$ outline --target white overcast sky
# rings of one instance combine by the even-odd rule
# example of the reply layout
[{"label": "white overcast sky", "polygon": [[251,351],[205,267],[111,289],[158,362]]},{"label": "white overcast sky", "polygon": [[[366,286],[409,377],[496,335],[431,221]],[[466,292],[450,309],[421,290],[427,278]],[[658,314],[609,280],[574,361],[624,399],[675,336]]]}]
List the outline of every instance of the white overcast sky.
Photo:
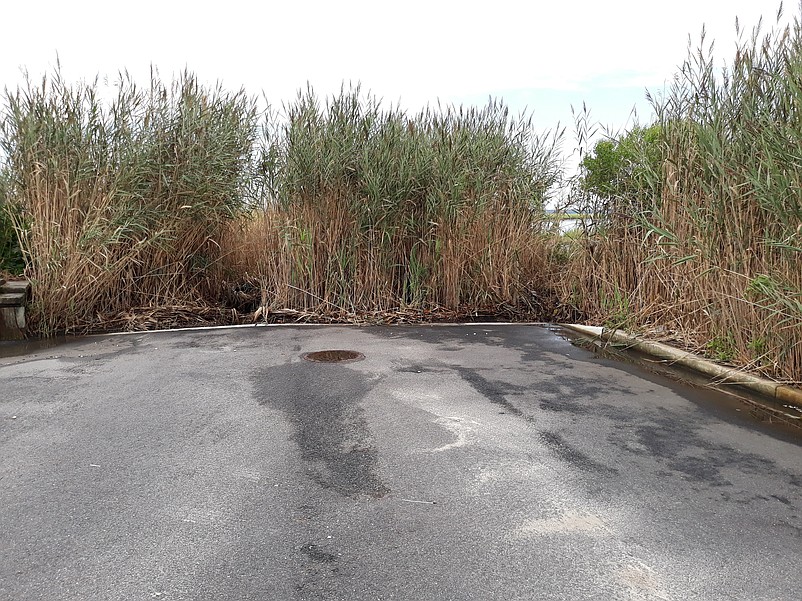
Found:
[{"label": "white overcast sky", "polygon": [[[320,94],[334,92],[343,81],[357,81],[383,99],[414,111],[432,102],[483,104],[490,95],[504,98],[516,112],[526,106],[533,111],[537,126],[548,127],[570,120],[570,106],[587,103],[596,119],[615,128],[624,125],[636,104],[643,122],[649,120],[649,108],[644,99],[644,89],[661,90],[685,56],[689,33],[696,41],[704,23],[722,57],[730,57],[734,46],[736,15],[749,30],[762,15],[768,24],[774,24],[779,0],[585,0],[454,2],[437,0],[292,2],[180,1],[7,0],[3,2],[0,38],[0,85],[16,87],[23,67],[37,77],[52,67],[58,54],[68,79],[89,79],[125,69],[145,82],[151,63],[167,78],[187,66],[204,80],[263,94],[275,105],[292,98],[309,81]],[[794,1],[785,3],[788,18],[800,10]]]}]

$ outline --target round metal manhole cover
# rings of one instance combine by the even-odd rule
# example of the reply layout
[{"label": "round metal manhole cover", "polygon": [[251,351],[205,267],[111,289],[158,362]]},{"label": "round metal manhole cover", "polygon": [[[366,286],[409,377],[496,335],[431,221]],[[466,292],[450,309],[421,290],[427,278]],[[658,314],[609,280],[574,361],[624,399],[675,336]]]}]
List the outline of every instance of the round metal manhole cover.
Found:
[{"label": "round metal manhole cover", "polygon": [[322,351],[318,351],[306,353],[302,356],[305,360],[314,362],[327,363],[337,363],[358,361],[364,359],[364,354],[350,350],[324,350]]}]

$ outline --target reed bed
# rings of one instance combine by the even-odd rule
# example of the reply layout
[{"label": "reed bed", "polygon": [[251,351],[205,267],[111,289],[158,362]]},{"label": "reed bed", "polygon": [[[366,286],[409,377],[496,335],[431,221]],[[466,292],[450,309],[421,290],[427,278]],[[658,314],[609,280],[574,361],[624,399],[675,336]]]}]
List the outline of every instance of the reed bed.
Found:
[{"label": "reed bed", "polygon": [[263,153],[261,181],[270,183],[263,207],[251,215],[251,220],[232,229],[223,244],[228,272],[248,275],[265,309],[287,308],[302,311],[339,312],[345,315],[411,309],[474,312],[507,305],[538,313],[549,288],[549,238],[541,229],[544,200],[560,174],[557,135],[535,136],[528,117],[512,118],[502,104],[491,102],[483,109],[430,108],[411,117],[352,87],[322,103],[310,89],[285,108],[286,122],[272,131]]},{"label": "reed bed", "polygon": [[103,328],[138,329],[193,323],[234,323],[260,315],[269,320],[380,323],[485,317],[588,320],[671,339],[713,357],[792,382],[802,382],[802,59],[802,29],[798,21],[763,35],[758,28],[740,43],[732,63],[719,72],[708,50],[691,51],[666,94],[653,100],[658,122],[631,138],[620,187],[601,197],[577,187],[576,213],[594,217],[584,232],[561,236],[542,209],[561,180],[560,132],[537,135],[528,115],[511,116],[503,104],[492,101],[482,108],[432,107],[411,115],[351,86],[322,101],[310,88],[277,113],[261,114],[248,94],[204,87],[188,72],[166,86],[155,74],[149,87],[140,88],[122,74],[112,99],[102,101],[97,82],[69,85],[58,72],[5,94],[0,120],[0,234],[12,227],[15,240],[0,240],[0,256],[21,256],[25,275],[32,280],[31,333],[41,335]]},{"label": "reed bed", "polygon": [[541,317],[556,305],[549,271],[552,240],[543,228],[543,204],[560,175],[559,134],[535,136],[529,116],[511,117],[503,104],[492,102],[480,109],[431,108],[411,116],[353,87],[322,102],[310,87],[280,113],[259,114],[251,96],[202,87],[190,72],[166,86],[154,73],[149,87],[143,89],[121,74],[114,98],[104,99],[97,82],[68,84],[57,71],[7,94],[0,120],[0,203],[13,225],[26,276],[32,280],[31,332],[38,335],[115,328],[135,329],[219,320],[234,323],[260,306],[274,317],[319,315],[327,319],[386,321],[497,314]]},{"label": "reed bed", "polygon": [[[565,297],[587,316],[611,326],[643,330],[673,338],[716,359],[755,369],[786,381],[802,382],[802,110],[802,30],[798,20],[787,27],[777,27],[764,35],[759,27],[739,45],[734,58],[722,72],[714,67],[712,53],[704,48],[690,53],[665,97],[653,99],[661,134],[661,168],[649,172],[638,199],[619,195],[600,218],[595,231],[575,246],[569,275],[564,282]],[[637,166],[641,168],[650,164],[644,155]]]},{"label": "reed bed", "polygon": [[25,274],[33,283],[33,303],[29,310],[32,333],[81,332],[101,320],[101,314],[125,313],[132,307],[151,307],[200,303],[216,285],[209,281],[209,272],[221,258],[218,239],[227,222],[240,215],[251,172],[252,150],[258,131],[258,116],[254,101],[244,94],[204,88],[187,72],[166,87],[154,73],[149,88],[140,89],[124,73],[118,80],[114,99],[102,100],[97,82],[68,84],[58,69],[51,75],[5,94],[4,111],[0,120],[0,156],[6,157],[2,169],[2,203],[9,208],[25,263]]}]

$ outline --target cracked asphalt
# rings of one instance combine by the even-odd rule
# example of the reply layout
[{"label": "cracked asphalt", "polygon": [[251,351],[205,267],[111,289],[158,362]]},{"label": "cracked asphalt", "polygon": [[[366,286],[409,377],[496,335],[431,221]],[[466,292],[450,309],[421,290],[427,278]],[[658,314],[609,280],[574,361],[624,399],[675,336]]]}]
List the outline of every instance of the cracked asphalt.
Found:
[{"label": "cracked asphalt", "polygon": [[[90,599],[240,600],[463,600],[796,600],[802,598],[802,449],[800,437],[750,419],[747,408],[715,391],[694,388],[574,346],[551,328],[521,325],[465,325],[420,327],[259,327],[91,337],[0,359],[0,599],[17,601]],[[307,363],[303,352],[344,348],[365,354],[364,360],[339,364]]]}]

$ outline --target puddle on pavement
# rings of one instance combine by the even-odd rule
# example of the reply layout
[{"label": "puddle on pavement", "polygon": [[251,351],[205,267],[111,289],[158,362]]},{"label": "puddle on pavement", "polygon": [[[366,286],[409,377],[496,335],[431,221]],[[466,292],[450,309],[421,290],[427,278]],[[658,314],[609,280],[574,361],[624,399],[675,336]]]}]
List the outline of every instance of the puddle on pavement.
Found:
[{"label": "puddle on pavement", "polygon": [[32,339],[20,341],[0,341],[0,358],[21,357],[19,356],[33,355],[40,351],[46,350],[63,345],[70,342],[80,340],[80,337],[69,337],[61,336],[44,339]]},{"label": "puddle on pavement", "polygon": [[593,354],[596,358],[607,361],[628,372],[643,375],[643,369],[651,373],[655,379],[684,397],[711,410],[755,423],[785,434],[796,440],[802,439],[802,424],[790,418],[779,417],[771,412],[771,408],[794,415],[802,415],[802,408],[779,403],[775,400],[759,395],[747,389],[736,386],[715,385],[709,377],[689,369],[620,345],[606,344],[577,332],[553,325],[546,325],[547,329],[575,347]]}]

